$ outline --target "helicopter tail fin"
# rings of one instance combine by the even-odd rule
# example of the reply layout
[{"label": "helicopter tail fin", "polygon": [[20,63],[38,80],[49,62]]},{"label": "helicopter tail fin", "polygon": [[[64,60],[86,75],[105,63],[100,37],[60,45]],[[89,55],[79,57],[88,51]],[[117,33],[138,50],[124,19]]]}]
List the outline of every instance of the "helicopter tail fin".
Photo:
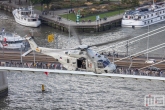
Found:
[{"label": "helicopter tail fin", "polygon": [[32,50],[37,50],[35,49],[39,47],[37,45],[34,41],[34,38],[32,37],[26,37],[26,38],[28,41]]}]

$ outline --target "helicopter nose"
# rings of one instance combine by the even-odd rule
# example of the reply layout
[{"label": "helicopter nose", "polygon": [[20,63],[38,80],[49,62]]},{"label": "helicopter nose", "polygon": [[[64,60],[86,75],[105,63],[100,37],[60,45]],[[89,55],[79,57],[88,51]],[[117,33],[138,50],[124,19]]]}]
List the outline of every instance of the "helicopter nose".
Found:
[{"label": "helicopter nose", "polygon": [[110,66],[110,70],[112,70],[112,71],[116,70],[116,66],[113,62]]}]

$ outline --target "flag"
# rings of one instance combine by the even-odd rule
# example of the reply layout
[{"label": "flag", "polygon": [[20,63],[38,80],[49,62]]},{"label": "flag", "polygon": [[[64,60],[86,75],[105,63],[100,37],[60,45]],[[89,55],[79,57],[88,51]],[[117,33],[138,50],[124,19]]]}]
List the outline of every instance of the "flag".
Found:
[{"label": "flag", "polygon": [[54,36],[55,35],[51,34],[49,35],[48,36],[48,42],[53,42],[54,40]]},{"label": "flag", "polygon": [[49,72],[44,72],[48,77]]},{"label": "flag", "polygon": [[6,29],[2,28],[2,32],[5,32],[5,30]]},{"label": "flag", "polygon": [[98,14],[96,17],[97,22],[100,18],[100,16]]}]

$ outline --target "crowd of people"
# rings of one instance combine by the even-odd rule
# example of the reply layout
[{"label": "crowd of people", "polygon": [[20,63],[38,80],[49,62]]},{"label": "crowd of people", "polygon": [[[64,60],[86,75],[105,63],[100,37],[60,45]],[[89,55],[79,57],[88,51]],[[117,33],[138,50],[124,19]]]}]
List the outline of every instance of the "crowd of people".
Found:
[{"label": "crowd of people", "polygon": [[20,63],[22,62],[9,61],[11,62],[0,62],[0,66],[13,67],[20,67],[29,68],[33,68],[48,69],[58,69],[65,70],[65,69],[62,64],[58,63],[53,63],[39,62],[34,62],[36,63],[32,62],[26,62]]},{"label": "crowd of people", "polygon": [[[32,68],[48,69],[55,69],[66,70],[66,68],[64,68],[62,64],[58,63],[54,63],[40,62],[35,62],[37,63],[31,62],[25,62],[23,63],[19,62],[11,61],[9,62],[0,62],[0,66],[13,67],[17,67]],[[159,70],[156,71],[155,69],[155,71],[146,69],[142,70],[137,69],[133,68],[128,69],[130,68],[118,67],[117,68],[115,72],[115,74],[120,74],[135,75],[151,76],[156,76],[165,77],[165,75],[163,71]]]},{"label": "crowd of people", "polygon": [[130,68],[132,69],[120,67],[116,69],[116,73],[121,74],[135,75],[151,76],[157,76],[164,77],[165,75],[163,71],[161,70],[156,71],[155,69],[155,71],[146,69],[142,70],[141,70],[134,68]]}]

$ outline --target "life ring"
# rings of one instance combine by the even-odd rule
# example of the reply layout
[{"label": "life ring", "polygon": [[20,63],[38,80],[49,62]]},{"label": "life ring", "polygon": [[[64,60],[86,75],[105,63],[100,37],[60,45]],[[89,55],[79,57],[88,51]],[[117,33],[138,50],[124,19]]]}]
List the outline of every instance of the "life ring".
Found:
[{"label": "life ring", "polygon": [[9,44],[5,43],[4,42],[3,46],[7,46]]},{"label": "life ring", "polygon": [[7,46],[8,44],[7,45],[6,40],[8,39],[4,38],[3,46]]},{"label": "life ring", "polygon": [[6,40],[8,39],[4,38],[4,42],[6,42]]}]

